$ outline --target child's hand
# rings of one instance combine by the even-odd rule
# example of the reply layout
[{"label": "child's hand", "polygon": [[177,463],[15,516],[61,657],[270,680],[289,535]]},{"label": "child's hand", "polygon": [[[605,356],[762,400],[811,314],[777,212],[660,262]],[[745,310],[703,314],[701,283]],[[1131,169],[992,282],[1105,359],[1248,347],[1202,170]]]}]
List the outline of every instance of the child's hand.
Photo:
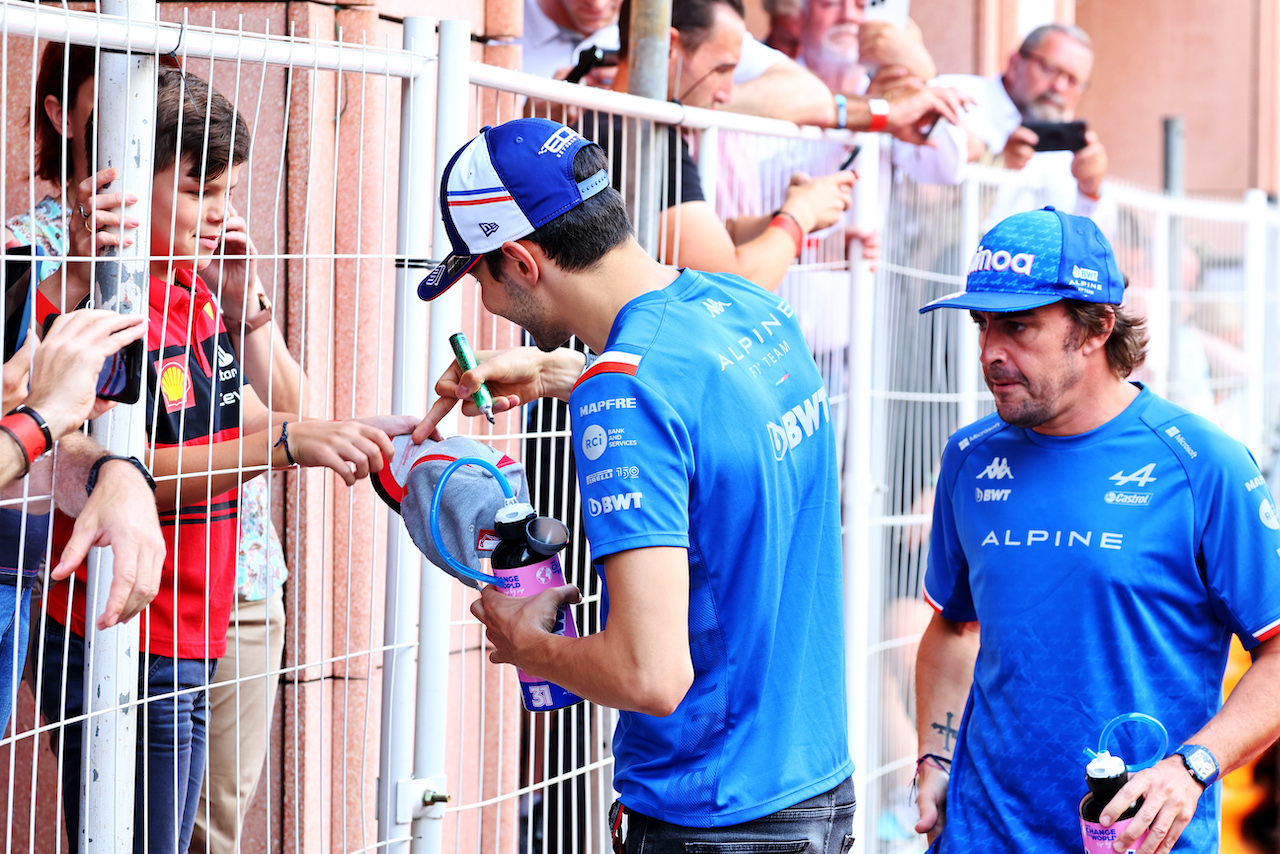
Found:
[{"label": "child's hand", "polygon": [[141,222],[122,211],[124,207],[138,203],[138,196],[131,194],[126,198],[121,193],[99,193],[119,176],[116,169],[107,168],[84,180],[77,186],[71,215],[68,222],[68,262],[66,266],[68,278],[67,299],[71,304],[62,306],[64,311],[72,309],[79,300],[88,293],[91,286],[90,266],[82,261],[71,261],[75,257],[87,259],[98,254],[100,250],[113,246],[122,248],[134,244],[134,236],[125,232],[136,230]]},{"label": "child's hand", "polygon": [[262,290],[257,270],[257,249],[247,231],[247,222],[229,202],[222,241],[213,261],[201,274],[212,291],[218,298],[228,330],[237,334],[245,316],[257,312],[257,294]]}]

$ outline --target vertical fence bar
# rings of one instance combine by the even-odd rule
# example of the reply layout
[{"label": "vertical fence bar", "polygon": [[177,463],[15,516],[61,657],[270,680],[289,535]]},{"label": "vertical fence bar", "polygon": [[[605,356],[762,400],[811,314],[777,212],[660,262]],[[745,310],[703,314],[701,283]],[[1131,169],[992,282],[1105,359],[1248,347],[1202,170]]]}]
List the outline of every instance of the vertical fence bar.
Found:
[{"label": "vertical fence bar", "polygon": [[[846,654],[846,684],[852,697],[867,696],[860,687],[870,685],[871,616],[877,607],[872,598],[875,588],[872,577],[877,570],[869,544],[875,535],[871,523],[871,503],[875,485],[871,469],[872,430],[878,426],[873,423],[872,367],[875,345],[874,336],[875,276],[859,252],[848,260],[852,295],[849,321],[851,332],[844,497],[847,528],[844,543]],[[867,852],[871,826],[866,819],[874,775],[870,736],[869,702],[848,703],[850,751],[855,765],[856,792],[863,805],[854,815],[854,836]],[[878,134],[863,134],[862,141],[865,148],[859,180],[854,189],[854,221],[859,228],[875,228],[880,217],[878,170],[880,159]]]},{"label": "vertical fence bar", "polygon": [[[961,399],[959,403],[958,427],[975,422],[979,416],[979,401],[982,385],[979,381],[980,363],[977,357],[979,347],[976,326],[963,317],[958,325],[959,357],[956,372]],[[960,255],[963,265],[960,271],[962,279],[966,275],[968,260],[977,249],[982,236],[980,195],[982,187],[979,178],[969,177],[963,183],[961,193],[961,214]]]},{"label": "vertical fence bar", "polygon": [[[720,170],[720,153],[719,127],[711,126],[700,131],[698,137],[697,163],[700,181],[705,199],[714,204],[717,198],[717,181]],[[669,179],[674,182],[677,178],[674,174]]]},{"label": "vertical fence bar", "polygon": [[[64,797],[81,797],[81,827],[67,829],[80,834],[79,850],[93,854],[132,851],[135,779],[139,621],[135,620],[98,632],[94,619],[105,603],[115,567],[108,548],[93,548],[88,562],[86,638],[85,706],[88,717],[84,727],[80,793],[64,793]],[[150,217],[155,108],[155,61],[152,55],[102,51],[99,72],[100,101],[96,112],[98,167],[118,169],[118,177],[106,191],[137,195],[139,202],[132,210],[145,223]],[[148,305],[149,269],[149,230],[145,227],[135,230],[133,246],[104,249],[94,267],[94,305],[126,314],[145,315]],[[92,424],[93,437],[113,454],[145,457],[146,374],[139,403],[118,406]],[[103,0],[102,11],[149,24],[155,20],[156,0]]]},{"label": "vertical fence bar", "polygon": [[[453,595],[452,582],[446,574],[427,567],[421,579],[418,636],[417,711],[414,746],[414,778],[440,794],[447,790],[445,743],[448,719],[449,639],[449,610]],[[451,155],[468,139],[468,64],[470,47],[470,24],[466,21],[441,21],[439,26],[438,77],[435,140],[435,172],[432,197]],[[456,287],[436,299],[430,307],[428,350],[428,376],[432,382],[455,359],[446,339],[462,325],[461,291]],[[412,854],[438,854],[442,846],[444,806],[438,803],[416,811],[413,823]],[[433,216],[432,253],[437,262],[450,252],[450,243],[438,210]],[[445,433],[455,432],[456,421],[441,425]]]},{"label": "vertical fence bar", "polygon": [[[417,604],[423,572],[429,569],[397,516],[388,525],[388,575],[385,586],[385,607],[380,762],[378,794],[378,839],[386,852],[408,852],[414,804],[423,804],[422,793],[414,788],[412,754],[407,748],[414,740],[415,651],[412,644],[417,634]],[[425,155],[433,140],[433,91],[425,73],[402,81],[397,229],[396,298],[392,399],[394,413],[426,413],[426,383],[422,372],[427,360],[426,340],[421,332],[427,327],[427,307],[416,295],[416,286],[429,269],[430,233],[425,224],[431,222],[434,177]],[[428,58],[435,36],[435,19],[413,16],[404,20],[403,49]],[[398,808],[403,796],[408,809]]]},{"label": "vertical fence bar", "polygon": [[1267,361],[1266,356],[1266,293],[1268,209],[1265,191],[1256,188],[1246,191],[1244,201],[1246,214],[1244,271],[1245,275],[1245,305],[1250,308],[1244,312],[1243,342],[1247,363],[1250,367],[1246,380],[1246,431],[1242,438],[1255,455],[1264,455],[1265,415]]},{"label": "vertical fence bar", "polygon": [[1171,264],[1175,228],[1174,219],[1167,205],[1161,204],[1155,212],[1151,246],[1152,288],[1148,296],[1147,313],[1149,343],[1146,360],[1150,387],[1156,393],[1167,398],[1171,392],[1171,383],[1180,379],[1174,376],[1173,337],[1175,329]]}]

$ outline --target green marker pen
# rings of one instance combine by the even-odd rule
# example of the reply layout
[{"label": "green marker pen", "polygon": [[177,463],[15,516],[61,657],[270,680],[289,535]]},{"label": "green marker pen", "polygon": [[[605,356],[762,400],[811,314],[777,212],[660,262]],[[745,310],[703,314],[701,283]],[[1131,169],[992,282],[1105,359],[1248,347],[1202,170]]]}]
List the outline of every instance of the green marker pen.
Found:
[{"label": "green marker pen", "polygon": [[[457,362],[464,372],[476,368],[479,363],[462,332],[458,332],[450,336],[449,341],[455,355]],[[492,399],[490,393],[485,384],[481,383],[479,387],[471,398],[492,425],[494,421]]]}]

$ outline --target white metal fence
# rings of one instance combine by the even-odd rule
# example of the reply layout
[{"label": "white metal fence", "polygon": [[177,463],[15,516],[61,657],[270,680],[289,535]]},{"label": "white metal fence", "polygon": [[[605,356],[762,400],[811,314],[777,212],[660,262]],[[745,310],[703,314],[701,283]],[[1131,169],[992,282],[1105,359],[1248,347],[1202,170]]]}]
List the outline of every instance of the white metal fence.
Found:
[{"label": "white metal fence", "polygon": [[[72,202],[28,177],[38,115],[33,78],[47,40],[177,56],[231,99],[254,131],[252,155],[233,200],[245,209],[262,279],[291,353],[310,377],[315,413],[324,417],[425,411],[429,384],[453,358],[446,337],[461,328],[479,350],[521,344],[521,331],[485,312],[474,289],[457,287],[427,308],[412,291],[428,265],[448,245],[435,213],[435,178],[447,157],[482,126],[515,117],[527,96],[593,111],[578,126],[616,151],[635,152],[639,138],[665,139],[661,123],[680,124],[693,142],[706,196],[724,219],[776,210],[792,171],[822,174],[838,166],[854,137],[584,89],[471,62],[467,25],[412,18],[402,28],[362,12],[309,9],[306,28],[271,16],[161,24],[45,8],[15,1],[0,6],[4,50],[5,218],[31,208],[49,191],[68,209]],[[398,522],[364,485],[349,489],[325,473],[268,473],[274,522],[289,568],[283,660],[261,651],[260,675],[239,677],[236,691],[280,680],[279,703],[239,724],[270,739],[259,787],[246,812],[243,849],[281,851],[603,852],[609,848],[603,819],[611,800],[613,711],[588,703],[542,716],[522,712],[513,670],[487,663],[481,629],[466,609],[472,595],[423,561]],[[919,186],[883,172],[875,138],[864,138],[856,207],[845,222],[811,238],[780,288],[796,309],[829,388],[843,447],[851,748],[858,766],[858,837],[863,851],[922,851],[907,794],[914,758],[912,666],[915,642],[929,612],[920,599],[934,473],[947,435],[987,409],[971,324],[951,311],[918,318],[919,304],[961,286],[966,261],[1015,173],[976,169],[962,187]],[[1115,245],[1134,298],[1151,320],[1153,348],[1142,379],[1237,434],[1269,466],[1278,414],[1275,232],[1280,216],[1257,195],[1242,203],[1181,200],[1115,186]],[[574,529],[565,573],[586,595],[575,616],[584,631],[598,629],[599,593],[578,521],[566,414],[557,404],[504,415],[495,426],[452,421],[443,432],[471,432],[528,465],[535,505]],[[50,742],[65,722],[40,719],[28,688],[22,688],[0,759],[6,850],[64,851],[59,802],[77,794],[61,790]],[[656,212],[678,172],[627,153],[616,176],[653,251],[679,260],[681,249],[656,232]],[[884,246],[875,276],[846,237],[879,226]],[[134,785],[121,768],[111,810],[90,810],[91,826],[110,829]],[[250,763],[235,731],[217,750],[236,767]],[[127,717],[147,701],[132,698],[94,713]],[[122,851],[117,828],[89,847]],[[33,655],[28,678],[59,679]],[[34,486],[11,503],[39,513]],[[338,43],[314,35],[337,24]]]}]

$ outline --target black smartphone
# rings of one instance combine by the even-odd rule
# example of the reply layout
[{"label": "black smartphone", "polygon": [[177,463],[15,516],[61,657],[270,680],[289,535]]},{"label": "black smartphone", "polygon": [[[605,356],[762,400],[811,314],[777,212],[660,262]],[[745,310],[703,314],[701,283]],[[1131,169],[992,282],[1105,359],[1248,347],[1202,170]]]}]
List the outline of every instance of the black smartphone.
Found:
[{"label": "black smartphone", "polygon": [[1038,151],[1059,151],[1063,150],[1075,152],[1086,146],[1085,135],[1087,123],[1082,120],[1068,122],[1050,122],[1028,121],[1022,124],[1037,134],[1038,141],[1034,148]]},{"label": "black smartphone", "polygon": [[[103,399],[129,404],[137,403],[141,396],[141,384],[146,355],[145,338],[130,343],[105,360],[97,381],[96,396]],[[50,314],[45,320],[42,334],[47,335],[48,330],[59,314]],[[86,307],[88,301],[87,297],[78,308]]]},{"label": "black smartphone", "polygon": [[34,254],[32,245],[6,249],[4,265],[4,361],[11,359],[24,342],[29,329],[32,310],[32,297]]},{"label": "black smartphone", "polygon": [[604,49],[597,46],[585,48],[580,52],[578,61],[565,80],[570,83],[579,83],[584,76],[596,67],[612,67],[618,65],[618,51]]},{"label": "black smartphone", "polygon": [[855,145],[839,166],[836,171],[844,171],[849,169],[861,151],[861,145]]}]

